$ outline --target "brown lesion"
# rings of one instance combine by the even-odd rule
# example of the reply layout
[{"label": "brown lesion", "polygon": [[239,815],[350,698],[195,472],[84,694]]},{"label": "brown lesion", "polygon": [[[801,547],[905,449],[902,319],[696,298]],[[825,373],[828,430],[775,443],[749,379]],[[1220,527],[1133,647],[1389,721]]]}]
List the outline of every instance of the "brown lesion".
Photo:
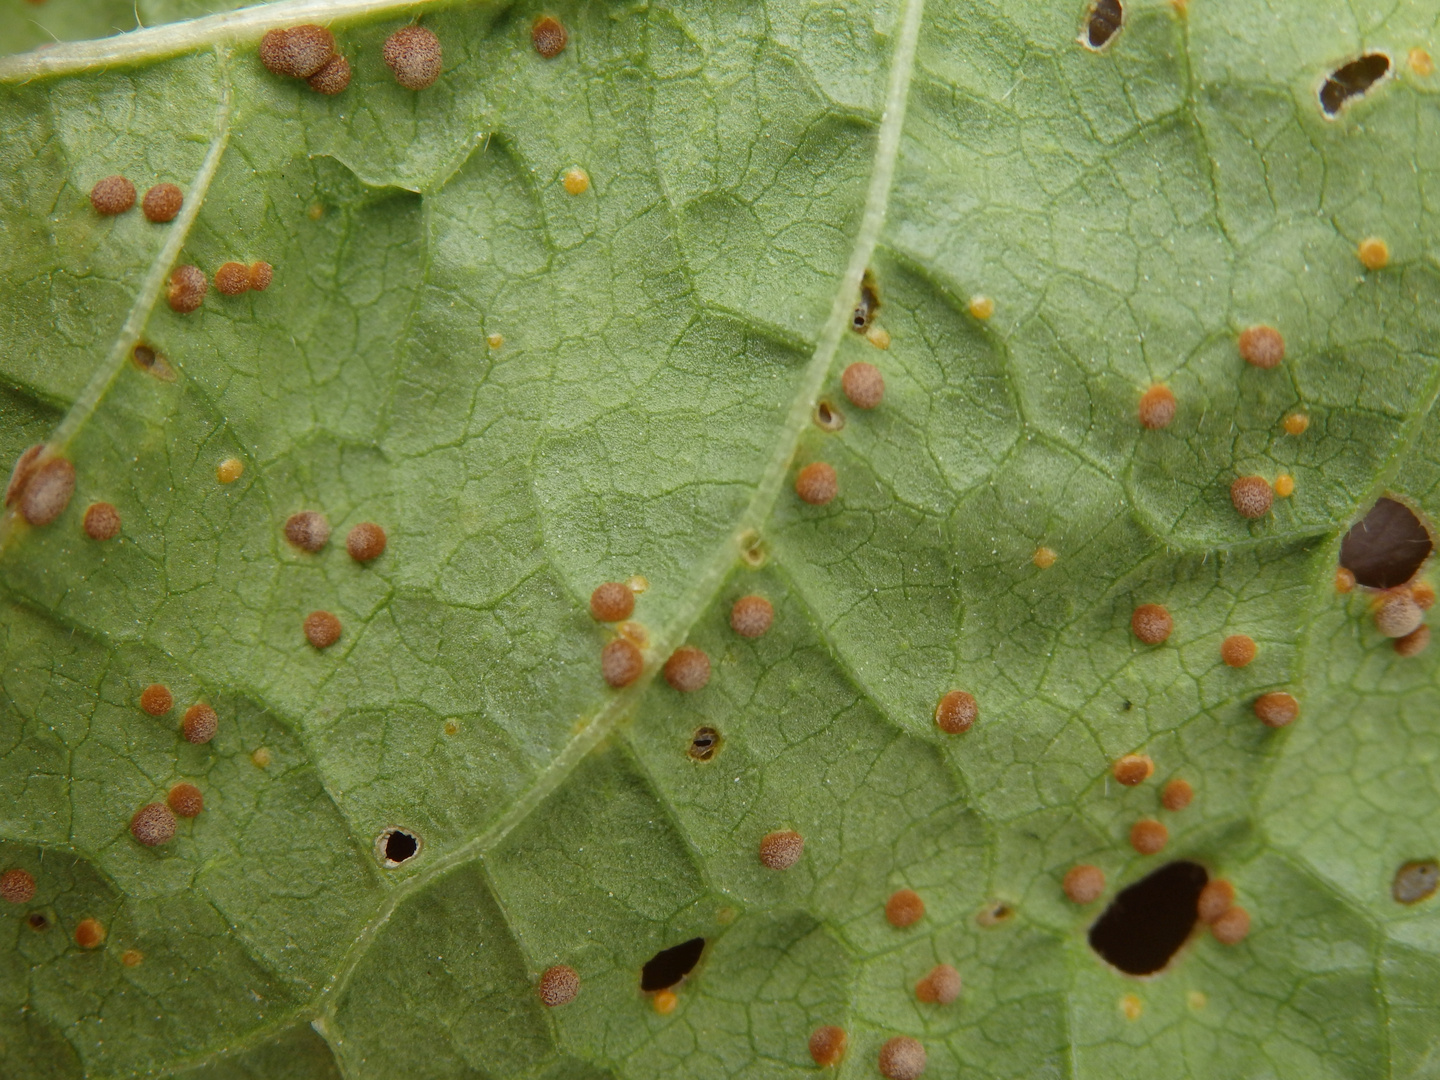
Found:
[{"label": "brown lesion", "polygon": [[174,369],[162,355],[150,345],[144,342],[137,342],[131,352],[132,361],[138,369],[162,381],[173,382],[177,377]]},{"label": "brown lesion", "polygon": [[709,726],[702,726],[693,733],[687,753],[692,759],[702,762],[710,761],[718,751],[722,742],[720,734],[717,730]]}]

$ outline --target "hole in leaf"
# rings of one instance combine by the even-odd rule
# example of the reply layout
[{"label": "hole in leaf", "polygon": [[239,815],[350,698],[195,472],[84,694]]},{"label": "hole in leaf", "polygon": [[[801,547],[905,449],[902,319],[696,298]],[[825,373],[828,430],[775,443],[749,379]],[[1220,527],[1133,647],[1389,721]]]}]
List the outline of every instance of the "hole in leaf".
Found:
[{"label": "hole in leaf", "polygon": [[398,866],[415,856],[421,847],[419,838],[406,830],[398,828],[390,828],[381,833],[376,842],[376,855],[385,867],[390,868]]},{"label": "hole in leaf", "polygon": [[1089,48],[1097,50],[1105,46],[1120,31],[1123,20],[1123,10],[1120,0],[1096,0],[1090,10],[1086,23],[1085,40]]},{"label": "hole in leaf", "polygon": [[852,329],[857,333],[863,334],[869,328],[881,305],[876,286],[871,272],[867,269],[863,274],[860,290],[860,296],[852,316]]},{"label": "hole in leaf", "polygon": [[1090,946],[1109,963],[1130,975],[1148,975],[1164,968],[1190,935],[1197,921],[1197,904],[1200,893],[1209,880],[1207,871],[1197,863],[1176,860],[1121,891],[1091,928],[1089,934]]},{"label": "hole in leaf", "polygon": [[38,931],[42,931],[48,928],[49,922],[46,916],[39,912],[33,912],[27,918],[27,923],[32,930]]},{"label": "hole in leaf", "polygon": [[1428,898],[1435,893],[1440,884],[1440,864],[1433,860],[1428,860],[1408,862],[1401,866],[1395,875],[1392,887],[1392,895],[1397,902],[1404,904],[1413,904]]},{"label": "hole in leaf", "polygon": [[823,399],[817,403],[814,414],[814,422],[821,429],[828,432],[840,431],[844,426],[845,422],[843,415],[839,413],[831,403]]},{"label": "hole in leaf", "polygon": [[767,559],[763,542],[758,532],[753,529],[747,529],[738,538],[742,559],[752,568],[758,568],[764,564]]},{"label": "hole in leaf", "polygon": [[1342,543],[1340,565],[1351,571],[1357,583],[1372,588],[1382,589],[1395,587],[1412,579],[1433,550],[1433,541],[1427,528],[1407,506],[1391,498],[1382,497],[1364,518],[1350,529]]},{"label": "hole in leaf", "polygon": [[132,350],[132,360],[137,368],[163,381],[175,381],[176,373],[169,363],[148,344],[141,342],[135,345]]},{"label": "hole in leaf", "polygon": [[712,759],[720,747],[721,737],[718,731],[712,727],[702,726],[694,732],[688,751],[689,756],[698,761],[708,761]]},{"label": "hole in leaf", "polygon": [[1390,71],[1390,59],[1383,54],[1376,53],[1365,55],[1338,68],[1330,74],[1322,86],[1319,96],[1322,107],[1327,116],[1335,117],[1348,100],[1366,93],[1373,84],[1385,76]]},{"label": "hole in leaf", "polygon": [[698,962],[705,946],[705,938],[697,937],[676,946],[662,950],[643,965],[641,976],[641,991],[652,992],[667,989],[677,984],[692,971]]},{"label": "hole in leaf", "polygon": [[1014,916],[1015,910],[1009,903],[1001,900],[996,900],[988,903],[976,914],[976,921],[980,926],[989,928],[1001,925],[1009,921]]}]

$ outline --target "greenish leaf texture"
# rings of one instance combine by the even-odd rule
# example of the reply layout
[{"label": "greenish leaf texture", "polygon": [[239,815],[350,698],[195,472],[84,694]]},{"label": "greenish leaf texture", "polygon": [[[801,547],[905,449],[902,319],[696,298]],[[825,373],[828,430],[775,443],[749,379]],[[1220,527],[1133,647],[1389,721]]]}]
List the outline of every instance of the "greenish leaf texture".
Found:
[{"label": "greenish leaf texture", "polygon": [[[849,1034],[839,1077],[877,1077],[880,1044],[907,1035],[924,1044],[928,1078],[1420,1078],[1440,1076],[1440,919],[1434,899],[1403,906],[1390,893],[1399,866],[1440,852],[1440,648],[1402,658],[1369,616],[1376,593],[1334,587],[1340,539],[1383,493],[1440,519],[1440,81],[1419,51],[1439,46],[1440,12],[1423,0],[1126,0],[1122,29],[1101,51],[1080,43],[1086,0],[571,0],[439,5],[301,0],[211,15],[203,3],[3,2],[0,43],[147,30],[0,59],[0,450],[8,463],[40,441],[75,463],[75,496],[52,524],[31,526],[11,507],[0,527],[0,864],[33,875],[33,899],[0,905],[0,1074],[9,1079],[134,1076],[482,1080],[776,1080],[817,1075],[806,1040],[822,1024]],[[1091,950],[1086,931],[1116,892],[1176,857],[1232,881],[1252,929],[1229,947],[1199,929],[1160,975],[1127,977]],[[308,20],[330,24],[355,76],[335,98],[266,71],[255,51],[264,30]],[[595,586],[637,576],[645,674],[619,691],[601,679],[600,651],[617,633],[587,610]],[[273,264],[271,288],[172,312],[163,286],[177,263],[214,272],[227,260]],[[91,209],[90,186],[110,173],[183,188],[186,208],[170,225]],[[402,90],[381,59],[385,37],[418,18],[444,45],[443,75],[425,91]],[[132,838],[130,816],[184,779],[202,789],[206,808],[157,848]],[[707,945],[668,1013],[638,983],[647,958],[696,936]],[[1389,74],[1328,118],[1317,95],[1327,73],[1368,51],[1391,58]],[[1296,484],[1261,520],[1236,514],[1230,481],[1251,473]],[[1237,334],[1262,322],[1284,333],[1287,359],[1266,371],[1239,358]],[[840,392],[840,372],[860,360],[884,373],[884,402],[861,411]],[[709,654],[709,684],[678,693],[659,670],[682,644]],[[287,544],[283,523],[302,509],[325,513],[335,533],[317,554]],[[836,469],[840,494],[823,507],[796,498],[795,470],[817,460]],[[874,278],[888,349],[849,327],[864,270]],[[773,628],[751,640],[730,629],[730,605],[753,592],[774,603]],[[936,701],[953,688],[975,695],[980,719],[959,736],[936,728]],[[760,838],[786,828],[804,835],[803,858],[783,872],[760,864]],[[961,971],[958,1001],[918,1002],[914,983],[939,962]],[[1301,717],[1278,731],[1257,721],[1252,702],[1272,689],[1295,694]],[[364,520],[384,526],[389,548],[365,565],[346,555],[346,532]],[[1169,428],[1140,426],[1139,394],[1163,381],[1179,402]],[[1080,862],[1105,871],[1103,901],[1072,904],[1060,882]],[[1165,604],[1175,629],[1163,646],[1136,641],[1131,610]],[[579,972],[576,1000],[547,1009],[535,987],[559,963]],[[198,700],[220,716],[213,742],[183,740],[179,716]],[[531,47],[534,19],[561,19],[570,44],[551,60]],[[119,508],[120,536],[90,540],[81,517],[98,500]],[[884,904],[901,887],[924,898],[924,919],[896,930]],[[1163,854],[1137,855],[1129,829],[1148,816],[1170,829]],[[387,866],[375,842],[395,826],[420,839],[415,856]],[[338,615],[343,636],[321,651],[301,631],[312,610]],[[1155,760],[1150,781],[1121,788],[1110,765],[1132,751]],[[1220,641],[1241,632],[1259,643],[1249,667],[1222,664]],[[1179,776],[1195,787],[1187,810],[1161,809],[1160,785]],[[168,685],[175,708],[156,718],[138,706],[148,684]],[[1366,270],[1356,246],[1371,235],[1389,242],[1389,265]],[[723,740],[708,762],[686,753],[702,724]],[[105,925],[98,947],[76,943],[81,919]],[[130,360],[138,341],[162,358],[149,372]]]}]

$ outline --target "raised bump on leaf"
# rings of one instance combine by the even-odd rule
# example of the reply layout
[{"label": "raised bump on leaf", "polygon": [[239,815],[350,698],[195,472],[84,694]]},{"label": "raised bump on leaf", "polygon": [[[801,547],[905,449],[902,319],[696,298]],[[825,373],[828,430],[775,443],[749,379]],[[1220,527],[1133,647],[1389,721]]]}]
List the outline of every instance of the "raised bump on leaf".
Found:
[{"label": "raised bump on leaf", "polygon": [[173,696],[167,686],[156,683],[148,686],[142,691],[139,701],[141,709],[152,716],[161,716],[169,712],[173,705]]},{"label": "raised bump on leaf", "polygon": [[96,502],[87,507],[82,521],[83,529],[91,539],[99,541],[111,540],[119,534],[121,529],[121,520],[119,512],[112,504],[105,502]]},{"label": "raised bump on leaf", "polygon": [[892,894],[885,904],[885,913],[887,921],[896,928],[905,928],[912,925],[925,915],[925,906],[923,900],[915,891],[908,889],[901,889]]},{"label": "raised bump on leaf", "polygon": [[442,70],[442,46],[434,32],[425,27],[413,25],[398,30],[387,38],[382,49],[383,60],[391,69],[398,84],[406,89],[417,90],[428,88],[437,80]]},{"label": "raised bump on leaf", "polygon": [[136,196],[136,188],[128,179],[119,175],[112,175],[102,179],[93,186],[89,196],[91,204],[97,213],[107,216],[113,216],[128,211],[134,204]]},{"label": "raised bump on leaf", "polygon": [[28,903],[35,896],[36,886],[33,876],[22,868],[12,868],[0,875],[0,899],[12,904]]},{"label": "raised bump on leaf", "polygon": [[542,58],[552,59],[563,51],[568,41],[568,33],[559,20],[548,14],[536,20],[531,29],[531,39],[534,49]]},{"label": "raised bump on leaf", "polygon": [[1100,898],[1104,893],[1106,882],[1105,875],[1101,869],[1091,864],[1079,864],[1068,870],[1062,881],[1062,888],[1067,898],[1075,904],[1084,905],[1092,903]]},{"label": "raised bump on leaf", "polygon": [[1192,801],[1194,796],[1193,786],[1183,778],[1174,778],[1167,782],[1162,792],[1161,802],[1164,808],[1171,811],[1179,811],[1188,807]]},{"label": "raised bump on leaf", "polygon": [[167,182],[152,186],[145,194],[142,201],[142,211],[147,219],[154,223],[169,223],[179,212],[183,204],[183,193],[177,185]]},{"label": "raised bump on leaf", "polygon": [[204,744],[213,739],[218,730],[218,716],[212,707],[205,703],[199,702],[189,707],[182,718],[182,734],[187,741],[193,744]]}]

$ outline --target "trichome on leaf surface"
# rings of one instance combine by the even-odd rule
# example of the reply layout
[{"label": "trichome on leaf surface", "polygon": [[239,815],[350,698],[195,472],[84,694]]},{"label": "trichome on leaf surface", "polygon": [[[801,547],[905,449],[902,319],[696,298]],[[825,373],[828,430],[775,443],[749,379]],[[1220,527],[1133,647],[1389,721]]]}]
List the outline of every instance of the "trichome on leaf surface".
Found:
[{"label": "trichome on leaf surface", "polygon": [[12,465],[0,530],[0,1074],[15,1079],[101,1077],[602,1080],[841,1077],[1425,1078],[1440,1059],[1440,683],[1428,623],[1440,477],[1440,97],[1434,5],[1240,0],[734,0],[394,3],[389,0],[288,0],[226,12],[227,0],[14,0],[0,13],[1,453]]}]

